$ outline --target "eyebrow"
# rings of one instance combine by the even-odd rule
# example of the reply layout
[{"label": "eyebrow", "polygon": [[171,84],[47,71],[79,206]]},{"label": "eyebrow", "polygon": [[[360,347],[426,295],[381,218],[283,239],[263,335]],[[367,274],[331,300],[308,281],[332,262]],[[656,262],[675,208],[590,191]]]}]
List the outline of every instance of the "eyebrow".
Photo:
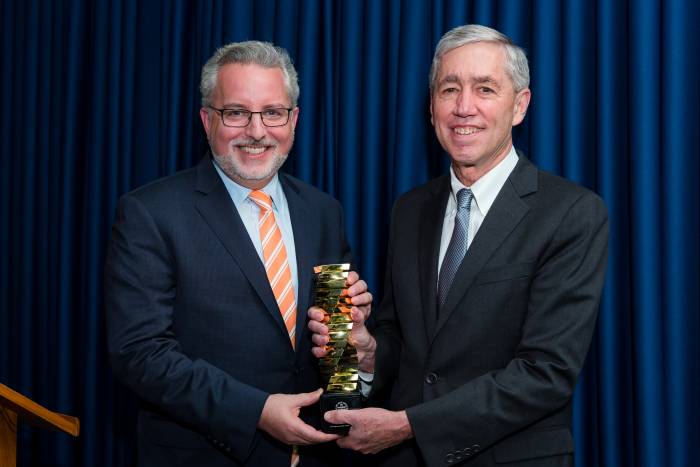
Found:
[{"label": "eyebrow", "polygon": [[461,83],[462,81],[458,75],[454,74],[449,74],[444,77],[439,81],[439,85],[441,85],[445,83]]},{"label": "eyebrow", "polygon": [[[232,109],[236,109],[249,110],[248,106],[238,103],[225,103],[221,108]],[[288,108],[288,105],[280,103],[272,103],[274,104],[269,104],[262,107],[263,110],[267,109],[278,108]]]},{"label": "eyebrow", "polygon": [[[473,76],[469,77],[469,82],[473,84],[490,84],[498,88],[501,87],[498,81],[489,75],[485,75],[481,76]],[[442,85],[446,83],[455,83],[462,84],[462,79],[458,75],[454,74],[449,74],[444,77],[439,81],[439,85]]]},{"label": "eyebrow", "polygon": [[486,76],[476,76],[471,78],[470,81],[475,84],[490,84],[496,87],[500,87],[500,83],[489,75],[484,75]]}]

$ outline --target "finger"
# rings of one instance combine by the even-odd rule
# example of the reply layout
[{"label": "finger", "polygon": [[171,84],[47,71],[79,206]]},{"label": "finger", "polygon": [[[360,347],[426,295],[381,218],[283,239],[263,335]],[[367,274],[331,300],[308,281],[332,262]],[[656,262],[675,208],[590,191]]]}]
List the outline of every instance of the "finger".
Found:
[{"label": "finger", "polygon": [[308,317],[312,320],[318,322],[323,322],[323,320],[325,316],[325,314],[321,308],[317,307],[313,306],[315,307],[310,307],[307,313]]},{"label": "finger", "polygon": [[313,435],[309,435],[308,440],[309,444],[316,444],[328,442],[337,440],[341,437],[336,434],[330,434],[319,431],[316,431]]},{"label": "finger", "polygon": [[308,326],[309,330],[316,334],[323,335],[327,335],[328,333],[328,327],[324,324],[317,321],[309,321]]},{"label": "finger", "polygon": [[349,271],[348,276],[346,279],[346,283],[349,287],[350,286],[357,282],[359,278],[359,274],[357,272],[353,271]]},{"label": "finger", "polygon": [[371,292],[366,291],[351,297],[351,301],[353,305],[358,306],[365,306],[371,304],[373,298]]},{"label": "finger", "polygon": [[349,410],[329,410],[324,415],[324,419],[328,422],[332,424],[342,424],[346,423],[352,425],[350,421],[352,417]]},{"label": "finger", "polygon": [[317,402],[323,392],[323,388],[320,388],[315,391],[307,393],[301,393],[296,395],[296,402],[298,407],[303,407],[311,405]]},{"label": "finger", "polygon": [[353,449],[356,447],[355,444],[355,440],[349,435],[348,435],[337,440],[337,445],[342,448],[345,449]]},{"label": "finger", "polygon": [[327,345],[331,338],[327,335],[317,333],[313,333],[315,334],[312,334],[312,341],[316,347],[325,347],[326,343]]},{"label": "finger", "polygon": [[321,358],[327,355],[329,350],[325,347],[312,347],[311,352],[313,356],[317,358]]},{"label": "finger", "polygon": [[355,307],[354,306],[351,310],[351,318],[355,326],[356,325],[364,325],[364,322],[368,316],[369,313],[364,312],[361,308]]},{"label": "finger", "polygon": [[327,442],[334,441],[340,438],[340,436],[336,434],[331,434],[325,433],[314,428],[302,422],[297,428],[297,434],[302,441],[302,442],[298,444],[315,444]]},{"label": "finger", "polygon": [[359,295],[367,291],[368,287],[365,281],[363,280],[359,280],[351,286],[347,288],[347,292],[348,296],[353,297],[357,295]]}]

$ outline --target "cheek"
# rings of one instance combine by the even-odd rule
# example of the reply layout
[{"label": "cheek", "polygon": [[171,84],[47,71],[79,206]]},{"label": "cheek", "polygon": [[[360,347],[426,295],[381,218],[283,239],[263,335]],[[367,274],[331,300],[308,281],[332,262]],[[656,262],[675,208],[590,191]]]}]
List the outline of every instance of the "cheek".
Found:
[{"label": "cheek", "polygon": [[269,137],[277,142],[281,146],[286,146],[290,144],[293,140],[292,132],[289,129],[284,131],[272,131],[268,132]]},{"label": "cheek", "polygon": [[442,117],[440,114],[434,114],[431,119],[433,125],[437,132],[445,133],[450,131],[447,119]]},{"label": "cheek", "polygon": [[234,139],[236,135],[224,128],[219,128],[211,133],[209,140],[212,147],[215,152],[219,154],[229,154],[233,150],[230,143]]},{"label": "cheek", "polygon": [[234,129],[226,127],[218,126],[212,134],[212,138],[219,144],[228,144],[231,140],[236,138],[239,132]]},{"label": "cheek", "polygon": [[213,130],[210,136],[211,143],[215,145],[220,146],[226,142],[226,138],[223,137],[225,132],[217,131],[219,130]]},{"label": "cheek", "polygon": [[440,110],[432,117],[435,122],[435,128],[438,128],[445,132],[451,132],[450,125],[453,119],[452,112],[451,110]]}]

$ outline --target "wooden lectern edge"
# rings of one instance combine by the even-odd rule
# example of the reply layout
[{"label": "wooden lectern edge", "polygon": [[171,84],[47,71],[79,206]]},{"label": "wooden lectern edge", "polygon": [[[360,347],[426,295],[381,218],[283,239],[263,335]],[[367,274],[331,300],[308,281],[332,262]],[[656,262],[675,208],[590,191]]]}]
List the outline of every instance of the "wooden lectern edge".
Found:
[{"label": "wooden lectern edge", "polygon": [[36,403],[6,386],[0,383],[0,407],[4,406],[17,413],[20,418],[31,425],[49,429],[61,431],[76,437],[79,435],[79,419],[75,417],[53,412]]}]

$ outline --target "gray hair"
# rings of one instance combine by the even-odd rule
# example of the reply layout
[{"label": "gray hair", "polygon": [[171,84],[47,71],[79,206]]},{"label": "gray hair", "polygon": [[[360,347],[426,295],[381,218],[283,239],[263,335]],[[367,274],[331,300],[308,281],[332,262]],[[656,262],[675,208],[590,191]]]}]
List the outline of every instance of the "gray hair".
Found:
[{"label": "gray hair", "polygon": [[292,107],[296,107],[300,92],[298,82],[297,73],[286,50],[268,42],[254,41],[244,41],[246,42],[231,43],[219,48],[203,67],[201,75],[200,88],[202,106],[207,107],[211,102],[211,95],[217,84],[219,68],[228,64],[253,64],[268,68],[279,68],[282,72],[286,91]]},{"label": "gray hair", "polygon": [[506,72],[512,82],[516,93],[529,86],[529,68],[527,58],[523,49],[515,44],[509,37],[494,29],[481,25],[471,24],[457,27],[447,32],[438,43],[433,59],[429,79],[429,83],[431,95],[435,90],[438,71],[443,56],[450,51],[466,44],[478,42],[491,42],[504,45],[506,54],[506,61],[505,66]]}]

